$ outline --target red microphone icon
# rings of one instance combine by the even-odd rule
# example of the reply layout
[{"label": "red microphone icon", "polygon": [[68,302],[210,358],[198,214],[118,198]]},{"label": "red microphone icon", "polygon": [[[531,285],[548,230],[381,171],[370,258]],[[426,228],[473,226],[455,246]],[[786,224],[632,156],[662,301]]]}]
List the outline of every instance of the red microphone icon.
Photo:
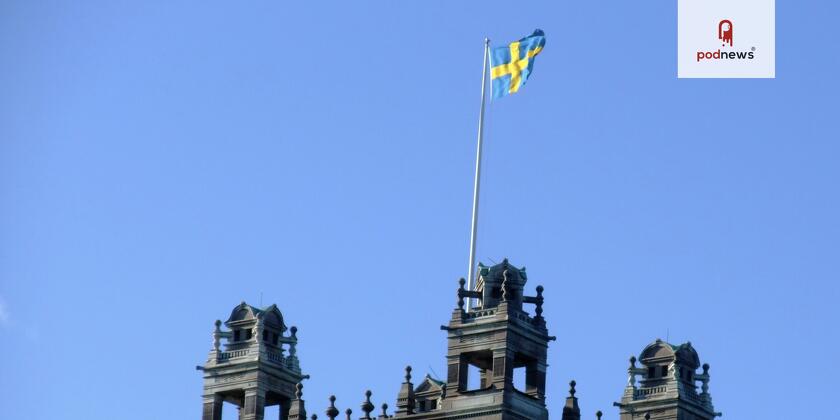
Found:
[{"label": "red microphone icon", "polygon": [[733,23],[729,20],[723,20],[719,22],[718,36],[721,41],[723,41],[725,47],[727,42],[730,46],[733,46]]}]

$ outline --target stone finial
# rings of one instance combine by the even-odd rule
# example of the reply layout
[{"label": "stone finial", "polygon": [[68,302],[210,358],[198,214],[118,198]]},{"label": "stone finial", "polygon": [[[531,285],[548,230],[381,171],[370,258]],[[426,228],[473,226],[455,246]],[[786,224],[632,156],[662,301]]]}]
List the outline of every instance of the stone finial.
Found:
[{"label": "stone finial", "polygon": [[708,363],[702,365],[703,370],[703,374],[701,375],[702,381],[701,390],[701,394],[707,399],[711,399],[708,395],[710,377],[709,372],[710,367]]},{"label": "stone finial", "polygon": [[331,420],[335,419],[338,416],[339,412],[335,405],[336,398],[333,394],[329,397],[330,405],[328,408],[325,413],[327,417]]},{"label": "stone finial", "polygon": [[307,415],[304,402],[302,399],[303,391],[302,393],[303,384],[299,382],[295,386],[296,389],[295,394],[295,398],[290,402],[288,418],[291,420],[307,420]]},{"label": "stone finial", "polygon": [[292,326],[290,329],[290,336],[288,341],[289,347],[289,356],[286,361],[287,366],[294,371],[300,372],[299,360],[296,355],[297,336],[296,335],[298,330],[296,326]]},{"label": "stone finial", "polygon": [[382,411],[381,416],[383,418],[388,418],[387,412],[388,406],[388,404],[387,403],[383,403],[381,407]]},{"label": "stone finial", "polygon": [[353,410],[349,408],[345,410],[346,420],[351,420],[352,411]]},{"label": "stone finial", "polygon": [[596,412],[596,416],[597,420],[601,420],[601,418],[603,414],[600,410]]},{"label": "stone finial", "polygon": [[366,415],[361,419],[371,419],[370,414],[375,408],[373,404],[370,399],[372,392],[368,389],[365,393],[366,400],[361,404],[361,409]]},{"label": "stone finial", "polygon": [[536,306],[535,311],[537,318],[542,318],[543,308],[542,308],[544,301],[543,295],[544,288],[542,285],[538,285],[536,289],[537,293],[536,300]]},{"label": "stone finial", "polygon": [[636,379],[636,362],[637,360],[635,356],[631,356],[629,360],[630,364],[628,371],[628,381],[627,386],[635,389]]},{"label": "stone finial", "polygon": [[459,309],[463,310],[465,304],[464,300],[465,290],[464,286],[465,286],[466,281],[463,277],[459,279],[458,300],[458,305]]},{"label": "stone finial", "polygon": [[414,414],[414,410],[416,405],[416,401],[414,391],[414,387],[411,381],[411,374],[412,370],[411,366],[406,366],[405,371],[405,382],[403,382],[398,393],[396,404],[396,410],[395,412],[397,416]]},{"label": "stone finial", "polygon": [[503,271],[503,280],[501,288],[502,296],[502,300],[503,302],[507,301],[512,297],[509,290],[508,281],[508,271],[507,269]]},{"label": "stone finial", "polygon": [[580,420],[581,418],[580,409],[578,404],[578,400],[575,396],[576,392],[576,381],[572,380],[569,384],[570,386],[569,395],[566,399],[565,406],[564,404],[561,420]]},{"label": "stone finial", "polygon": [[215,326],[213,334],[213,349],[218,352],[220,349],[220,344],[222,335],[221,330],[221,326],[222,322],[221,321],[217,319],[214,324]]},{"label": "stone finial", "polygon": [[312,414],[311,416],[311,420],[317,420],[318,417],[317,414]]}]

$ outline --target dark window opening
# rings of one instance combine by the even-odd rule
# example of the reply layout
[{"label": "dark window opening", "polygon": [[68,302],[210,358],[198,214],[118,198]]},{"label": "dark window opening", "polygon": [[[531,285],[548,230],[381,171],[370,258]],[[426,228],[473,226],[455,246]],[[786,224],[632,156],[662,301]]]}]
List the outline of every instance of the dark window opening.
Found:
[{"label": "dark window opening", "polygon": [[429,400],[429,410],[433,410],[437,409],[437,399],[431,399],[433,400]]},{"label": "dark window opening", "polygon": [[648,378],[655,378],[656,376],[656,368],[652,366],[648,368]]},{"label": "dark window opening", "polygon": [[277,333],[272,333],[272,344],[277,345],[278,345],[279,341],[279,338]]},{"label": "dark window opening", "polygon": [[233,342],[240,341],[240,330],[236,329],[233,333]]},{"label": "dark window opening", "polygon": [[245,340],[249,340],[252,339],[252,330],[250,329],[245,330],[246,333]]},{"label": "dark window opening", "polygon": [[491,291],[491,294],[492,298],[497,299],[501,299],[501,292],[500,288],[496,287],[493,287]]},{"label": "dark window opening", "polygon": [[668,366],[664,365],[662,366],[661,367],[661,376],[663,377],[667,377],[668,375]]},{"label": "dark window opening", "polygon": [[422,411],[426,411],[426,401],[420,401],[419,407],[419,411],[424,412]]},{"label": "dark window opening", "polygon": [[265,342],[268,342],[269,340],[269,336],[270,332],[268,331],[263,331],[263,336],[262,340]]}]

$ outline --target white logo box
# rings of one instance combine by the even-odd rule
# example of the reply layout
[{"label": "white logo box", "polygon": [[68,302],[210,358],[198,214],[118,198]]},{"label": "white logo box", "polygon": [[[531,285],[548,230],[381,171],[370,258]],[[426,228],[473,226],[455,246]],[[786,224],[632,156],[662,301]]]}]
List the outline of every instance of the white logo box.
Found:
[{"label": "white logo box", "polygon": [[[678,0],[678,78],[775,78],[775,0]],[[719,38],[719,24],[725,20],[732,22],[732,46]]]}]

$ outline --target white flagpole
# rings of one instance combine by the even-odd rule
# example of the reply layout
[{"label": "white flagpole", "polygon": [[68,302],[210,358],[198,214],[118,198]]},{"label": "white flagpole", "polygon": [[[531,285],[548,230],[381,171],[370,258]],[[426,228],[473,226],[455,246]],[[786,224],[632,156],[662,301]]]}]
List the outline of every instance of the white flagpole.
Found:
[{"label": "white flagpole", "polygon": [[[479,120],[476,161],[471,227],[469,266],[467,280],[467,290],[472,290],[474,285],[475,263],[475,257],[477,234],[478,213],[482,149],[483,139],[483,132],[485,108],[485,97],[486,83],[487,65],[489,50],[489,39],[485,37],[484,59],[483,66],[480,113]],[[466,302],[468,311],[472,305],[472,298],[468,298]]]}]

